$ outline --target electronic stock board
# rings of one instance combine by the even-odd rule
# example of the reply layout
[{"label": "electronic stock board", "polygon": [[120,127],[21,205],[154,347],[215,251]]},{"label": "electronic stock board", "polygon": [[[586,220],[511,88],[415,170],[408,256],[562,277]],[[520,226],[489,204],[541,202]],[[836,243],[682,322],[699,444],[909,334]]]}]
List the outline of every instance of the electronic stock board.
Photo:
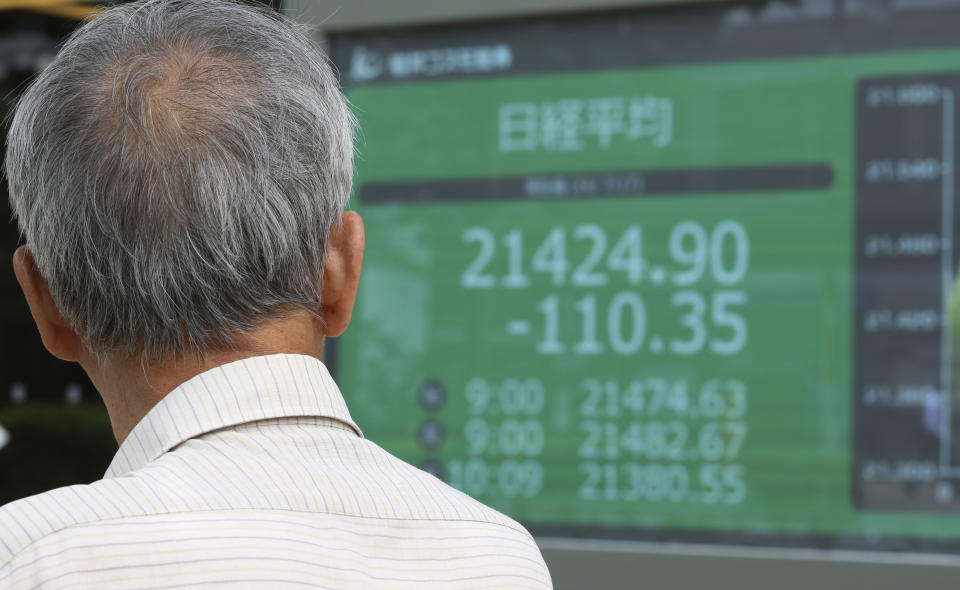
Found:
[{"label": "electronic stock board", "polygon": [[960,550],[960,440],[957,317],[957,103],[960,98],[960,4],[947,2],[807,2],[704,5],[335,34],[330,51],[361,125],[353,206],[367,222],[367,255],[354,322],[329,359],[355,417],[371,440],[529,526],[535,533],[566,536],[947,551]]}]

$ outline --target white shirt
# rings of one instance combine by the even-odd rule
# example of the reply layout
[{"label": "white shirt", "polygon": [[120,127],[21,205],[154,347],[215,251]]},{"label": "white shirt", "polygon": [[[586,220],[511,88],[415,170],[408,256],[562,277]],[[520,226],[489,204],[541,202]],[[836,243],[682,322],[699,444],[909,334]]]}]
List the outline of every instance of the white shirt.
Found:
[{"label": "white shirt", "polygon": [[310,356],[270,355],[231,363],[196,376],[167,395],[140,421],[120,447],[103,480],[54,490],[0,507],[0,588],[26,589],[227,587],[234,588],[551,588],[550,577],[535,542],[521,525],[394,457],[365,438],[350,417],[342,396],[323,364]]}]

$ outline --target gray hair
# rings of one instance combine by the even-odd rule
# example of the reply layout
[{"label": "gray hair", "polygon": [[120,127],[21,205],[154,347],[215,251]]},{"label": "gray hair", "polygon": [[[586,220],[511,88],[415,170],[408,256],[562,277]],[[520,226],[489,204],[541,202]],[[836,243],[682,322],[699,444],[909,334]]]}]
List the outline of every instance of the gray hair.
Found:
[{"label": "gray hair", "polygon": [[59,54],[22,95],[11,123],[5,164],[12,207],[23,236],[62,314],[94,354],[122,351],[156,358],[228,348],[266,319],[300,308],[318,314],[327,237],[333,223],[339,221],[351,191],[354,120],[327,60],[302,28],[266,9],[230,0],[148,0],[112,7],[82,26],[67,40]]}]

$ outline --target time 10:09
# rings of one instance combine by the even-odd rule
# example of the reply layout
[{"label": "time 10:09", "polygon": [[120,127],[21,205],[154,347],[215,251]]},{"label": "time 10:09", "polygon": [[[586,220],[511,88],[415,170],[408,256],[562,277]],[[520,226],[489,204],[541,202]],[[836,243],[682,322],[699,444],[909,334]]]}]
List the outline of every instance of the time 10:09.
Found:
[{"label": "time 10:09", "polygon": [[[575,225],[570,231],[561,226],[552,227],[527,263],[525,259],[525,238],[523,229],[513,228],[498,240],[506,252],[507,273],[498,279],[489,269],[497,254],[497,238],[488,227],[471,227],[462,232],[463,243],[479,245],[479,250],[461,276],[460,283],[464,289],[490,289],[498,287],[516,289],[530,287],[532,280],[528,270],[548,276],[554,286],[601,287],[609,284],[611,273],[622,273],[628,285],[638,285],[644,282],[648,264],[643,254],[643,228],[637,224],[630,224],[608,250],[610,241],[604,228],[593,223]],[[710,230],[696,221],[682,221],[672,228],[667,242],[672,273],[669,278],[675,286],[690,286],[702,280],[708,273],[717,284],[726,286],[735,285],[744,279],[748,271],[750,251],[749,237],[744,226],[737,220],[723,220]],[[570,261],[567,248],[571,241],[585,244],[589,250],[581,261]],[[666,275],[651,278],[655,284],[667,279]]]}]

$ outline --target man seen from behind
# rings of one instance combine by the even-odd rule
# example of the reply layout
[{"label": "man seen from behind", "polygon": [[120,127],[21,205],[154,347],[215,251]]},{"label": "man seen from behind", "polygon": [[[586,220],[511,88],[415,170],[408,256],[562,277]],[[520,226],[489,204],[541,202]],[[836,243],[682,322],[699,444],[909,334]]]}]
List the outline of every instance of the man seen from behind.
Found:
[{"label": "man seen from behind", "polygon": [[0,508],[0,587],[12,589],[241,587],[246,588],[550,588],[550,578],[534,541],[520,525],[384,451],[363,437],[321,359],[325,340],[347,329],[358,286],[364,245],[361,217],[345,210],[351,189],[353,119],[326,59],[302,29],[265,8],[228,0],[150,0],[113,6],[81,27],[24,93],[12,119],[5,161],[12,207],[26,244],[15,253],[15,270],[46,348],[60,359],[80,363],[104,399],[120,447],[102,481],[50,491]]}]

